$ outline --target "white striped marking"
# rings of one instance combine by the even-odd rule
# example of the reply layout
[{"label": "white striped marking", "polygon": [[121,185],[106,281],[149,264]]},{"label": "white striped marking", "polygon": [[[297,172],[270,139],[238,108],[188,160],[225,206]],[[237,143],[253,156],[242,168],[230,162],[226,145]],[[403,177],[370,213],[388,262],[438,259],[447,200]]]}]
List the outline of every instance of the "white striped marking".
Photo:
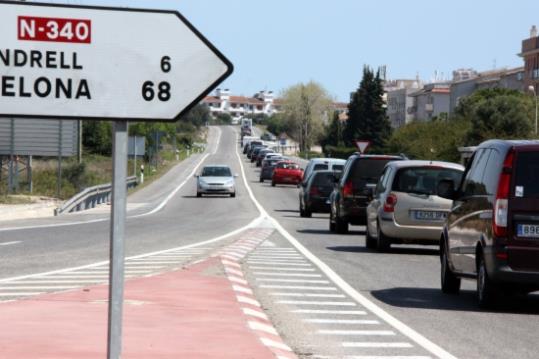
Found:
[{"label": "white striped marking", "polygon": [[0,287],[0,291],[6,290],[8,291],[29,290],[55,290],[74,289],[78,287],[79,286],[30,286],[24,287],[26,286],[22,286],[20,287]]},{"label": "white striped marking", "polygon": [[261,307],[261,305],[257,300],[247,297],[241,295],[237,295],[237,298],[238,302],[243,303],[249,304],[257,307]]},{"label": "white striped marking", "polygon": [[355,306],[358,305],[354,302],[342,302],[320,301],[301,301],[285,300],[281,300],[283,301],[279,301],[276,303],[285,304],[304,305],[325,306]]},{"label": "white striped marking", "polygon": [[380,322],[376,320],[353,320],[331,319],[325,319],[316,318],[312,319],[304,319],[303,321],[308,323],[321,324],[338,324],[353,325],[357,324],[364,325],[376,325],[380,324]]},{"label": "white striped marking", "polygon": [[298,279],[289,279],[269,278],[257,278],[255,279],[259,282],[268,282],[285,283],[289,283],[310,284],[330,284],[330,282],[326,280],[318,280]]},{"label": "white striped marking", "polygon": [[250,329],[260,331],[274,335],[278,335],[278,334],[274,327],[270,325],[264,324],[257,322],[249,321],[248,324],[249,325]]},{"label": "white striped marking", "polygon": [[252,274],[257,275],[263,276],[284,277],[291,277],[312,278],[320,278],[323,277],[319,274],[311,274],[291,273],[284,273],[264,272],[255,272]]},{"label": "white striped marking", "polygon": [[318,330],[317,334],[328,335],[351,336],[393,336],[397,334],[393,331],[389,330],[327,330]]},{"label": "white striped marking", "polygon": [[284,343],[278,342],[275,341],[267,338],[261,337],[260,339],[265,346],[279,349],[291,352],[292,350],[286,345]]},{"label": "white striped marking", "polygon": [[410,348],[414,347],[409,343],[403,342],[386,342],[388,343],[380,342],[343,342],[342,345],[343,347],[354,348]]},{"label": "white striped marking", "polygon": [[260,319],[269,320],[266,314],[260,311],[254,310],[250,308],[242,308],[243,313],[246,315],[256,317]]},{"label": "white striped marking", "polygon": [[240,271],[229,267],[225,266],[225,271],[228,273],[233,274],[237,276],[242,277],[244,276],[243,272]]},{"label": "white striped marking", "polygon": [[8,246],[18,244],[22,242],[20,241],[14,241],[10,242],[0,243],[0,246]]},{"label": "white striped marking", "polygon": [[247,281],[241,278],[233,276],[228,276],[228,279],[232,282],[238,283],[241,284],[246,285],[248,284]]},{"label": "white striped marking", "polygon": [[222,262],[224,265],[233,266],[231,267],[241,268],[241,265],[236,262],[234,262],[224,259],[226,260],[222,260]]},{"label": "white striped marking", "polygon": [[306,314],[323,314],[342,315],[367,315],[367,311],[354,311],[332,310],[323,310],[301,309],[296,309],[298,310],[294,310],[290,311],[293,313]]},{"label": "white striped marking", "polygon": [[251,295],[253,295],[253,291],[251,289],[244,287],[236,285],[233,285],[233,290],[240,293],[245,293]]},{"label": "white striped marking", "polygon": [[274,271],[301,272],[315,272],[315,269],[299,268],[294,268],[272,267],[251,266],[250,266],[250,269],[257,270],[270,270]]},{"label": "white striped marking", "polygon": [[281,289],[302,290],[307,290],[326,291],[337,291],[337,287],[333,287],[307,286],[296,286],[276,285],[261,285],[258,287],[268,289]]},{"label": "white striped marking", "polygon": [[0,291],[0,297],[10,297],[29,296],[33,296],[43,294],[43,292],[30,292],[12,293],[1,293]]},{"label": "white striped marking", "polygon": [[316,298],[346,298],[346,296],[341,294],[313,294],[299,293],[295,293],[280,292],[276,293],[270,293],[270,295],[277,296],[295,297]]},{"label": "white striped marking", "polygon": [[249,261],[247,262],[251,264],[262,265],[277,265],[282,266],[301,267],[311,267],[311,264],[305,263],[297,263],[283,262],[279,262],[271,261],[273,262],[265,261]]}]

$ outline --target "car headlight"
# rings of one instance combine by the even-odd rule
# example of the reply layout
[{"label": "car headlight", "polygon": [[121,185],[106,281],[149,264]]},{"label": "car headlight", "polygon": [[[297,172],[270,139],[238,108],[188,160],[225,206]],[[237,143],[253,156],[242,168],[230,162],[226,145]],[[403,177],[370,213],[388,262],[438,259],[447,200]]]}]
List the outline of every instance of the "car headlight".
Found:
[{"label": "car headlight", "polygon": [[231,179],[225,182],[225,186],[233,186],[235,182],[233,179]]}]

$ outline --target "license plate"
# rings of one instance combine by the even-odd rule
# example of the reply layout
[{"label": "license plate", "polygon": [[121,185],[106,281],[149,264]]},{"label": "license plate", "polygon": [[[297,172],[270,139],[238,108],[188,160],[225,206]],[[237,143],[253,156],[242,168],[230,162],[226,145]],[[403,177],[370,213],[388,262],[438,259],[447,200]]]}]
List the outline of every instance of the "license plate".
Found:
[{"label": "license plate", "polygon": [[433,211],[414,211],[414,218],[417,220],[431,220],[436,221],[445,220],[447,216],[445,212]]},{"label": "license plate", "polygon": [[539,238],[539,225],[525,224],[518,224],[517,227],[517,236],[522,237],[524,237]]}]

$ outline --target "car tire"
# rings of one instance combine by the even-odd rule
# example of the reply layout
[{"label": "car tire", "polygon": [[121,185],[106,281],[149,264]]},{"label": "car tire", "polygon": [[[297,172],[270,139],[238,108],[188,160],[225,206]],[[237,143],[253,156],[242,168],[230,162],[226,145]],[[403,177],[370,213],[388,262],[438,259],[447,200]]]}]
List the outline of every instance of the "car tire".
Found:
[{"label": "car tire", "polygon": [[264,179],[261,177],[260,176],[259,182],[262,183],[264,182]]},{"label": "car tire", "polygon": [[478,262],[477,269],[477,297],[480,308],[491,308],[496,302],[499,296],[499,292],[497,287],[490,279],[486,268],[485,261],[482,255],[481,255]]},{"label": "car tire", "polygon": [[272,181],[271,186],[273,187],[277,186],[276,185],[275,181]]},{"label": "car tire", "polygon": [[441,254],[441,288],[443,293],[448,294],[458,294],[460,291],[461,283],[461,279],[456,276],[451,270],[450,268],[446,250],[445,245],[440,248]]},{"label": "car tire", "polygon": [[312,216],[312,211],[311,211],[307,208],[305,208],[304,211],[303,211],[306,218],[311,218]]},{"label": "car tire", "polygon": [[339,234],[347,234],[349,231],[349,222],[337,215],[335,219],[335,224],[336,232]]},{"label": "car tire", "polygon": [[382,252],[386,252],[390,249],[391,245],[391,243],[390,238],[384,235],[381,229],[381,227],[379,223],[377,223],[377,234],[376,247],[377,251]]},{"label": "car tire", "polygon": [[377,246],[376,239],[370,235],[369,229],[367,227],[366,232],[366,248],[369,249],[376,249]]},{"label": "car tire", "polygon": [[198,198],[202,197],[202,194],[199,192],[197,192],[196,197]]},{"label": "car tire", "polygon": [[235,198],[236,196],[236,192],[232,193],[230,195],[231,198]]}]

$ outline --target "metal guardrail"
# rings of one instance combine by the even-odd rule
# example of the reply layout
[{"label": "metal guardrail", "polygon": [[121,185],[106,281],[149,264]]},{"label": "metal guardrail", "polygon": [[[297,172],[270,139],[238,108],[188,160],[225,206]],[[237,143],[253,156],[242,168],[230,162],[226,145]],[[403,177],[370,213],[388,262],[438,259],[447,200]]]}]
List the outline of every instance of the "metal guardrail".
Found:
[{"label": "metal guardrail", "polygon": [[[61,215],[61,214],[81,211],[93,208],[100,204],[109,202],[111,197],[112,187],[112,183],[90,187],[79,193],[68,200],[61,206],[55,210],[55,216]],[[127,189],[134,188],[137,184],[137,176],[132,176],[127,178]]]}]

